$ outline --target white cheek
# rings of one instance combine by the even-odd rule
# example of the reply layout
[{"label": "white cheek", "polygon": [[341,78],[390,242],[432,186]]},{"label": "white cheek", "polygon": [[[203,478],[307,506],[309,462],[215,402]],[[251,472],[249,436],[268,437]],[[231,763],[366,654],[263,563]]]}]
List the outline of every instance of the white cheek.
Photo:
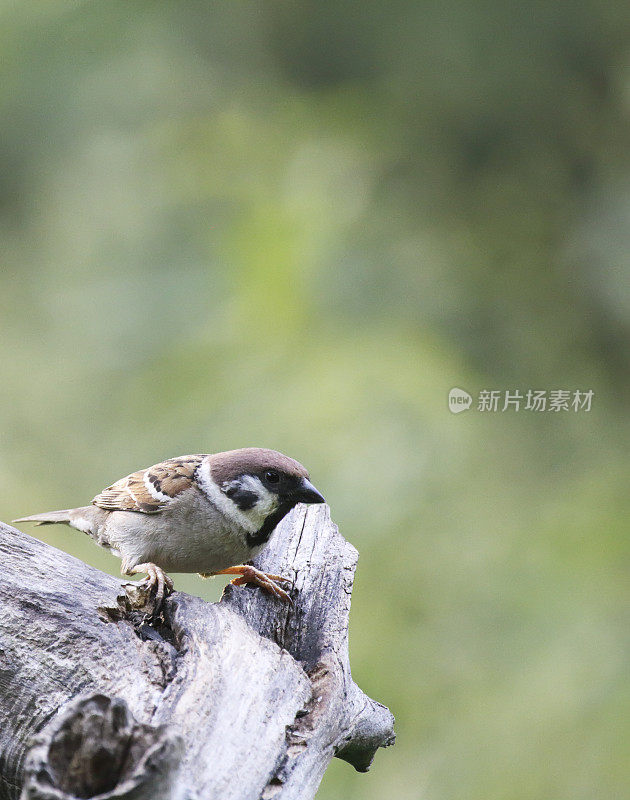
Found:
[{"label": "white cheek", "polygon": [[256,494],[259,498],[254,506],[249,510],[242,512],[254,523],[259,527],[263,524],[266,518],[277,509],[279,502],[278,495],[268,490],[262,483],[258,477],[247,475],[241,479],[241,486],[246,489]]},{"label": "white cheek", "polygon": [[251,533],[255,533],[259,526],[247,515],[238,508],[224,493],[217,485],[212,478],[209,462],[205,459],[198,471],[198,478],[199,486],[211,503],[230,520]]},{"label": "white cheek", "polygon": [[[253,533],[257,532],[262,526],[269,514],[276,510],[279,504],[279,499],[277,495],[267,489],[258,478],[252,475],[244,475],[230,483],[224,484],[219,488],[212,478],[209,462],[205,459],[197,473],[197,479],[200,489],[217,509],[230,520],[248,532]],[[247,510],[242,510],[227,496],[226,491],[233,485],[253,492],[258,499],[255,505]]]}]

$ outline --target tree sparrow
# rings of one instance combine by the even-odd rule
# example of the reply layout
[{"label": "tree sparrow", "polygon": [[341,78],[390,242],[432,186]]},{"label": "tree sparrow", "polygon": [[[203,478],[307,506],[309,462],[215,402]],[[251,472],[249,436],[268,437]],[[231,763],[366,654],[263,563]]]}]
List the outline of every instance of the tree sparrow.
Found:
[{"label": "tree sparrow", "polygon": [[253,558],[266,546],[278,523],[298,503],[324,503],[324,498],[309,481],[307,471],[300,463],[274,450],[254,448],[245,448],[208,455],[189,455],[167,460],[124,477],[98,494],[89,506],[34,515],[14,520],[42,524],[64,523],[89,535],[99,544],[121,558],[123,574],[147,573],[146,585],[155,595],[156,607],[160,607],[165,591],[172,591],[173,582],[164,572],[198,572],[204,577],[219,574],[236,574],[233,584],[253,583],[289,603],[289,595],[276,583],[287,579],[264,573],[245,563]]}]

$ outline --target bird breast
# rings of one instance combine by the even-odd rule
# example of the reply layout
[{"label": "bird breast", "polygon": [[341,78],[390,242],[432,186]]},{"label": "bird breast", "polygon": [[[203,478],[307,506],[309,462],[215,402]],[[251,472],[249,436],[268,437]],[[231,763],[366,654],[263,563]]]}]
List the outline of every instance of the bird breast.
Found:
[{"label": "bird breast", "polygon": [[164,510],[156,514],[143,514],[121,511],[111,512],[107,525],[107,537],[131,566],[151,561],[166,571],[181,572],[214,572],[246,561],[253,557],[252,549],[248,546],[246,531],[227,518],[194,487],[175,497]]}]

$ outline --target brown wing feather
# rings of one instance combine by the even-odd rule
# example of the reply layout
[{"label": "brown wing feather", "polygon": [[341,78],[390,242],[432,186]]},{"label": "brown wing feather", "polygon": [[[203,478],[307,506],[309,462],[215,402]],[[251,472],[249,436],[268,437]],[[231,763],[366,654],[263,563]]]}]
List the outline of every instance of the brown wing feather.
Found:
[{"label": "brown wing feather", "polygon": [[150,514],[159,512],[169,505],[170,500],[193,485],[194,475],[205,455],[189,455],[167,460],[146,469],[135,472],[121,479],[104,490],[93,499],[92,504],[107,510],[133,511]]}]

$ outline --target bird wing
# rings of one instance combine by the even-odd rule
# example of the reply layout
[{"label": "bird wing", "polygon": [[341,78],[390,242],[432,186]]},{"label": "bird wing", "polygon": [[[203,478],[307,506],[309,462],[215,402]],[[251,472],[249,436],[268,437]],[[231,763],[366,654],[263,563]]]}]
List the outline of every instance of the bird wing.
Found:
[{"label": "bird wing", "polygon": [[105,489],[94,498],[92,504],[110,511],[132,511],[150,514],[161,512],[177,495],[194,485],[194,476],[205,455],[190,455],[169,459],[145,469],[130,474]]}]

